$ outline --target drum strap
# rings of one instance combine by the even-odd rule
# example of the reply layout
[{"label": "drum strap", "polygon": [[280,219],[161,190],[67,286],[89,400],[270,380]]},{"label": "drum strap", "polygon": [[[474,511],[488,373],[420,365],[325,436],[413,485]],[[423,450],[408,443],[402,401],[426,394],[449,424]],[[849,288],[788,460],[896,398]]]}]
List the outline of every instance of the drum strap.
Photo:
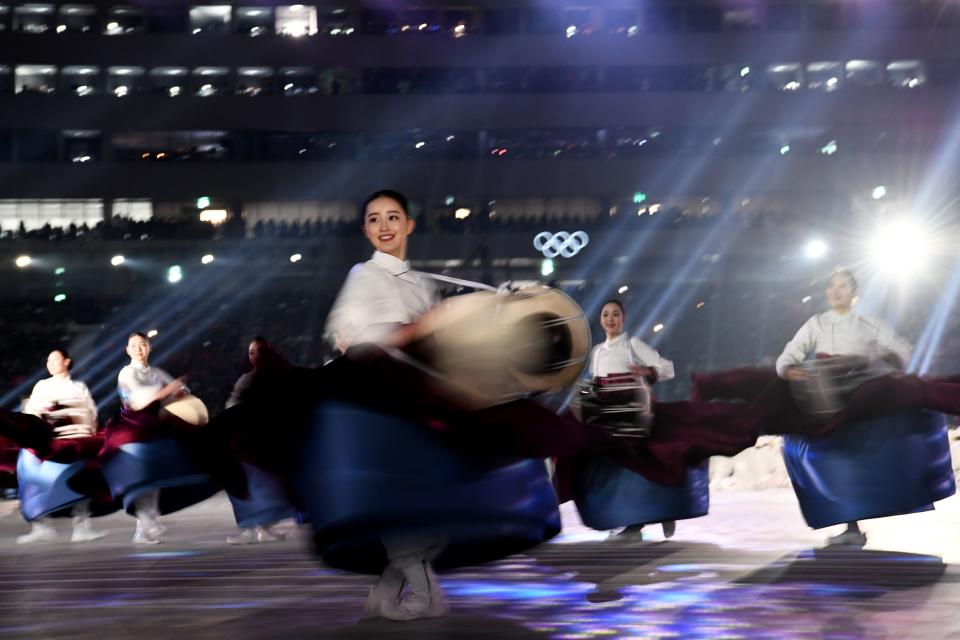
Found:
[{"label": "drum strap", "polygon": [[474,289],[498,292],[499,288],[481,283],[432,273],[416,271],[417,274],[425,278],[444,282],[461,286],[469,287]]}]

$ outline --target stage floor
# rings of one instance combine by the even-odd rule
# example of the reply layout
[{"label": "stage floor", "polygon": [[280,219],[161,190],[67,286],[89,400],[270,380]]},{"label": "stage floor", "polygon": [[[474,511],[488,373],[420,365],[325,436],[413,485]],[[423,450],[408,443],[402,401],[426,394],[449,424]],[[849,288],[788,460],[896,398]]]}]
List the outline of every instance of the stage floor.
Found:
[{"label": "stage floor", "polygon": [[[960,638],[960,501],[955,497],[938,504],[937,511],[865,522],[871,543],[863,550],[821,549],[824,538],[840,528],[813,532],[803,524],[791,489],[715,493],[710,516],[678,523],[676,537],[663,542],[659,527],[651,527],[651,540],[628,545],[581,527],[573,510],[565,511],[564,535],[529,554],[441,576],[453,606],[450,617],[406,623],[357,619],[372,578],[323,569],[313,561],[299,532],[284,543],[231,547],[223,539],[234,530],[229,504],[222,496],[164,519],[170,530],[170,542],[153,548],[130,545],[134,520],[120,513],[97,521],[111,533],[104,540],[85,544],[66,543],[67,521],[57,522],[65,541],[22,546],[13,539],[28,529],[16,512],[0,516],[0,637],[165,640],[319,638],[635,637],[640,638]],[[9,511],[14,503],[0,501],[0,508]]]}]

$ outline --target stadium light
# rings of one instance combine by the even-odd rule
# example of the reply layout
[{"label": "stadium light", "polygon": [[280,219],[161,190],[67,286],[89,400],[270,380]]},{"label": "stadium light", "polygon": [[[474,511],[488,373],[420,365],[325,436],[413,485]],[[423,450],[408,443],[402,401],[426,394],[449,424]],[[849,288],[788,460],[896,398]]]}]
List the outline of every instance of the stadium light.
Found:
[{"label": "stadium light", "polygon": [[879,228],[870,243],[870,252],[873,264],[881,271],[888,273],[896,273],[902,276],[915,273],[925,265],[931,254],[931,236],[918,224],[909,220],[900,220]]},{"label": "stadium light", "polygon": [[167,269],[167,278],[168,282],[172,284],[176,284],[183,280],[183,275],[182,268],[178,265],[173,265]]},{"label": "stadium light", "polygon": [[125,261],[125,257],[122,255],[115,255],[110,259],[110,264],[115,267],[122,265]]},{"label": "stadium light", "polygon": [[807,258],[811,260],[817,260],[825,256],[828,250],[827,244],[822,239],[812,239],[804,246],[804,253]]},{"label": "stadium light", "polygon": [[28,267],[32,262],[32,258],[28,255],[21,255],[16,258],[14,262],[15,262],[16,267],[20,268],[24,268]]}]

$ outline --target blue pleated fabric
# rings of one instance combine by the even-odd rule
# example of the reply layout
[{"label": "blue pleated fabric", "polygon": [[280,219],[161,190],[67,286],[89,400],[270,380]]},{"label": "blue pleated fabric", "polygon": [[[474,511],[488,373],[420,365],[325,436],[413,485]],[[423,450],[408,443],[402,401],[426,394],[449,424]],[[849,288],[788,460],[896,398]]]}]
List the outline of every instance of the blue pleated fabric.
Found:
[{"label": "blue pleated fabric", "polygon": [[709,509],[709,479],[708,462],[687,469],[685,482],[681,485],[672,486],[655,483],[603,457],[595,457],[579,465],[575,473],[573,483],[573,496],[582,521],[585,525],[598,530],[606,530],[626,526],[694,518],[706,515]]},{"label": "blue pleated fabric", "polygon": [[438,569],[470,565],[498,559],[542,543],[560,532],[560,520],[557,498],[542,459],[501,459],[474,455],[455,448],[426,425],[372,411],[360,406],[330,401],[317,407],[298,470],[297,503],[313,526],[316,550],[328,565],[356,572],[379,573],[387,563],[382,541],[384,536],[420,536],[445,542],[433,562]]},{"label": "blue pleated fabric", "polygon": [[934,502],[955,494],[955,484],[945,418],[941,414],[926,412],[908,412],[842,424],[825,436],[813,438],[790,436],[785,438],[784,457],[804,518],[811,527],[818,528],[859,520],[929,510]]},{"label": "blue pleated fabric", "polygon": [[192,460],[182,443],[172,439],[163,438],[144,442],[133,442],[122,445],[103,467],[103,475],[114,498],[122,502],[124,509],[129,513],[133,513],[135,500],[146,492],[160,490],[159,508],[161,514],[171,513],[197,503],[213,495],[219,490]]}]

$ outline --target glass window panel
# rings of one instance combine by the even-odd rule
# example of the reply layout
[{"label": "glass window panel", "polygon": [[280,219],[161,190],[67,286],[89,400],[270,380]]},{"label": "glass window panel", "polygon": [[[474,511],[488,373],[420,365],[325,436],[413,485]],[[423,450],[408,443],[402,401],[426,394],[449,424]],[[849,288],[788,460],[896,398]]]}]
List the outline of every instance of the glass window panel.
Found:
[{"label": "glass window panel", "polygon": [[273,32],[274,22],[273,7],[239,7],[235,10],[234,19],[237,33],[257,37],[255,36],[267,35]]},{"label": "glass window panel", "polygon": [[18,5],[14,10],[13,19],[13,26],[15,30],[27,33],[44,33],[55,28],[57,21],[54,5],[50,4],[31,4]]},{"label": "glass window panel", "polygon": [[195,35],[206,33],[225,33],[229,31],[230,27],[231,8],[230,5],[203,5],[189,8],[189,24],[190,32]]},{"label": "glass window panel", "polygon": [[102,83],[99,67],[91,66],[66,66],[62,68],[60,78],[60,87],[63,92],[81,97],[100,94]]},{"label": "glass window panel", "polygon": [[273,69],[266,67],[240,67],[237,71],[237,85],[236,94],[241,95],[250,96],[269,95],[275,92],[275,75]]},{"label": "glass window panel", "polygon": [[55,92],[57,81],[57,67],[46,65],[18,65],[15,70],[15,93],[33,93],[50,94]]},{"label": "glass window panel", "polygon": [[276,34],[292,37],[302,37],[318,33],[317,12],[316,7],[301,5],[293,5],[289,6],[277,6],[276,11]]},{"label": "glass window panel", "polygon": [[149,83],[151,92],[155,95],[159,95],[167,97],[177,97],[182,95],[186,95],[190,92],[189,73],[189,69],[182,67],[154,67],[149,74]]},{"label": "glass window panel", "polygon": [[92,31],[96,28],[97,16],[96,8],[90,5],[64,5],[60,7],[58,23],[56,29],[57,33],[70,32],[83,33]]},{"label": "glass window panel", "polygon": [[143,11],[140,7],[130,6],[115,6],[108,9],[106,20],[104,26],[104,33],[108,35],[120,35],[130,33],[140,32],[144,30],[144,16]]}]

